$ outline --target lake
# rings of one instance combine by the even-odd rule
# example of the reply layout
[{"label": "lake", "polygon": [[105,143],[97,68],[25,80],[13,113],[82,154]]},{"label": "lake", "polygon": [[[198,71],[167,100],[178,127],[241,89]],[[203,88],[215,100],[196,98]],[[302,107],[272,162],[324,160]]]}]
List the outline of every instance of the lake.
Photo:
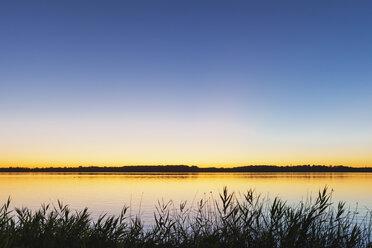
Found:
[{"label": "lake", "polygon": [[172,200],[175,206],[186,200],[190,204],[194,204],[202,198],[207,199],[215,199],[226,185],[230,191],[243,193],[250,189],[254,189],[257,193],[272,199],[277,196],[291,204],[296,204],[301,200],[305,200],[310,196],[316,196],[317,192],[327,186],[333,190],[333,201],[346,201],[350,208],[364,214],[368,209],[372,209],[372,174],[364,173],[128,173],[0,173],[0,202],[5,203],[8,197],[12,197],[12,207],[28,207],[34,210],[38,209],[42,203],[50,203],[56,205],[59,199],[73,209],[81,209],[88,207],[94,218],[103,213],[119,214],[124,205],[130,206],[131,215],[140,215],[145,222],[151,222],[157,201],[167,201]]}]

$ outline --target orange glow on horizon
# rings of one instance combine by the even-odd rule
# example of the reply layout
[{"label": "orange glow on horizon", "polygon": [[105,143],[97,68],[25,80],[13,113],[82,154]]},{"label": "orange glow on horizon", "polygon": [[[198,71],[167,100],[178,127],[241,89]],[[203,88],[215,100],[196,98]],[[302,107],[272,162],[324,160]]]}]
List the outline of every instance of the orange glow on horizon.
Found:
[{"label": "orange glow on horizon", "polygon": [[22,167],[33,168],[40,167],[38,168],[49,167],[80,167],[78,166],[87,167],[91,166],[106,167],[111,167],[134,166],[157,166],[176,165],[197,166],[201,168],[212,167],[223,168],[221,167],[228,168],[246,166],[272,165],[275,166],[286,166],[309,165],[341,166],[356,167],[372,167],[372,161],[361,161],[360,162],[350,161],[346,163],[331,161],[324,161],[326,162],[318,161],[309,162],[307,161],[298,161],[285,163],[281,162],[264,162],[266,161],[258,162],[248,162],[214,163],[198,163],[186,162],[182,163],[172,162],[166,163],[148,162],[142,163],[130,162],[126,163],[100,162],[68,162],[58,161],[54,162],[44,161],[0,161],[0,168],[11,167]]}]

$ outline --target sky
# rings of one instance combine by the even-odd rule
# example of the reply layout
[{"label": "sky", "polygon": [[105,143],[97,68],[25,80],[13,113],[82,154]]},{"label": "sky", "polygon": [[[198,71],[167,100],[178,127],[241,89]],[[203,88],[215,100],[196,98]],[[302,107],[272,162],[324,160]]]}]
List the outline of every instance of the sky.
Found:
[{"label": "sky", "polygon": [[250,1],[191,0],[121,1],[0,1],[0,166],[62,166],[99,165],[103,166],[183,164],[202,166],[231,166],[273,164],[282,165],[313,164],[359,166],[372,166],[372,1],[285,1],[270,0]]}]

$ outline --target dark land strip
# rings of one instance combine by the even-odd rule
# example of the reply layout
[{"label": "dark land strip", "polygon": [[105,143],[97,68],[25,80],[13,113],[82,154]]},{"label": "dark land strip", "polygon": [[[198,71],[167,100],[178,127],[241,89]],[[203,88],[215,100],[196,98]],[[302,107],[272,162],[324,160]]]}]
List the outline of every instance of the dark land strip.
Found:
[{"label": "dark land strip", "polygon": [[69,167],[38,167],[34,168],[20,167],[14,167],[0,168],[0,172],[148,172],[191,173],[227,173],[250,172],[372,172],[372,167],[358,167],[336,166],[312,165],[283,166],[265,165],[255,165],[236,167],[228,168],[206,167],[202,167],[182,165],[162,165],[156,166],[150,165],[152,166],[132,166],[110,167],[91,166]]}]

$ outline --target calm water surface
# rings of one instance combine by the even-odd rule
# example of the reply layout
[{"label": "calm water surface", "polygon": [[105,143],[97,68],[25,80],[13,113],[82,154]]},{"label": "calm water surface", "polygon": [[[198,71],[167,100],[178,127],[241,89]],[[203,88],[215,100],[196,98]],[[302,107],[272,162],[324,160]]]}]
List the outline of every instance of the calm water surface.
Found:
[{"label": "calm water surface", "polygon": [[364,173],[222,173],[210,173],[206,174],[194,173],[100,173],[94,174],[88,173],[0,173],[0,200],[3,204],[10,195],[12,202],[12,206],[20,207],[24,206],[34,209],[38,209],[42,203],[49,203],[56,204],[58,199],[69,205],[73,209],[89,208],[93,216],[96,217],[103,213],[118,214],[124,205],[130,206],[132,215],[140,214],[145,221],[151,221],[157,200],[172,201],[177,205],[186,200],[190,205],[203,198],[216,198],[217,194],[222,191],[223,187],[227,186],[229,190],[237,192],[245,192],[249,189],[255,189],[257,193],[272,198],[278,196],[292,204],[305,200],[310,196],[315,196],[318,191],[327,185],[333,192],[333,201],[346,201],[351,208],[357,207],[360,213],[365,213],[367,209],[372,209],[372,174]]}]

